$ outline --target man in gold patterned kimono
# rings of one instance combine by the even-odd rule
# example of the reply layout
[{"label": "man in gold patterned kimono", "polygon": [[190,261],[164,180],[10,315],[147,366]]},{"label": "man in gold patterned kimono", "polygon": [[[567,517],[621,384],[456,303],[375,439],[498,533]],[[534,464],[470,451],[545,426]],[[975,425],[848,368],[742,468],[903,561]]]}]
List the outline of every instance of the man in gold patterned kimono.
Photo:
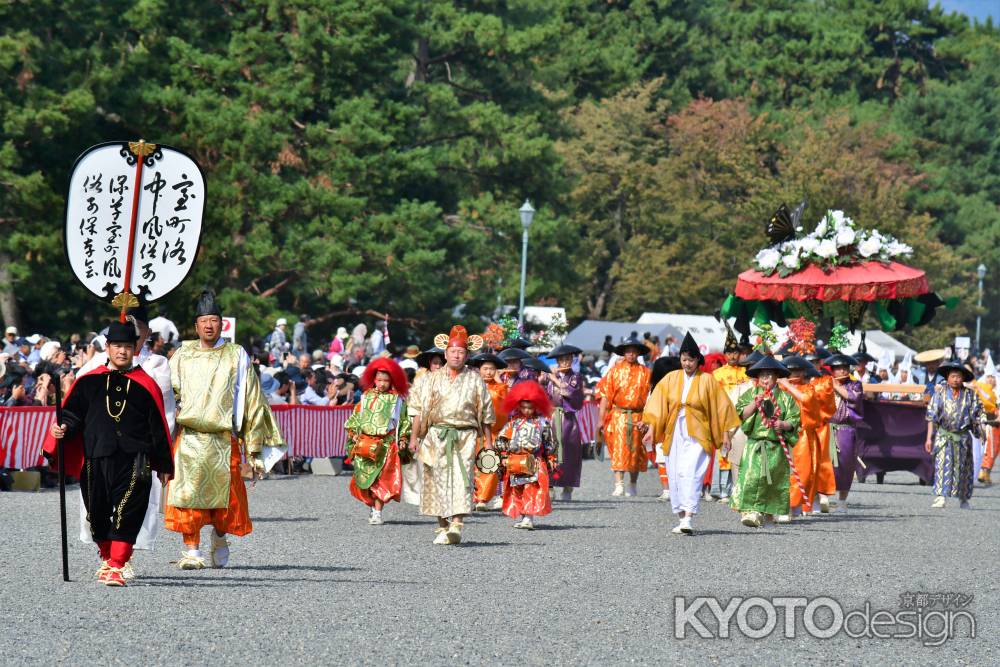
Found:
[{"label": "man in gold patterned kimono", "polygon": [[439,334],[435,339],[435,346],[445,349],[445,366],[426,375],[417,393],[411,393],[409,408],[412,424],[410,450],[419,452],[418,457],[423,466],[423,472],[420,513],[437,517],[438,526],[434,544],[458,544],[461,540],[464,517],[472,512],[473,472],[477,438],[483,437],[485,448],[494,448],[491,427],[496,418],[491,396],[477,370],[466,366],[468,350],[477,350],[483,345],[480,336],[469,336],[463,326],[453,326],[449,335]]},{"label": "man in gold patterned kimono", "polygon": [[174,449],[174,477],[168,486],[165,528],[182,533],[187,550],[178,562],[180,569],[202,569],[207,564],[200,551],[200,532],[205,525],[212,525],[210,560],[211,567],[223,567],[228,563],[229,549],[225,534],[242,536],[252,532],[245,485],[240,475],[241,443],[256,474],[265,472],[263,452],[265,447],[282,448],[282,439],[248,355],[242,347],[221,339],[221,311],[212,292],[205,290],[199,300],[195,317],[198,341],[186,341],[170,360],[171,378],[178,405],[176,416],[177,433]]}]

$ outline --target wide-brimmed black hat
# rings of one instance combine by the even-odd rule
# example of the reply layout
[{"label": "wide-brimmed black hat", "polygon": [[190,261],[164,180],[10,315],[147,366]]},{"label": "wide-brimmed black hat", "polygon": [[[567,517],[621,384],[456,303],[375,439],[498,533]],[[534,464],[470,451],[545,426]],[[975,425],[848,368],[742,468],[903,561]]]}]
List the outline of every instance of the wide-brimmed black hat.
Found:
[{"label": "wide-brimmed black hat", "polygon": [[679,349],[679,354],[686,354],[692,357],[696,357],[704,361],[704,357],[698,345],[691,334],[687,331]]},{"label": "wide-brimmed black hat", "polygon": [[858,361],[855,357],[841,353],[836,353],[824,360],[824,364],[830,367],[841,366],[853,367],[858,365]]},{"label": "wide-brimmed black hat", "polygon": [[135,344],[138,340],[139,336],[135,324],[131,321],[127,321],[123,323],[116,319],[111,322],[107,329],[107,333],[105,337],[108,343],[128,343]]},{"label": "wide-brimmed black hat", "polygon": [[642,340],[634,336],[631,336],[614,347],[614,353],[623,357],[628,348],[636,348],[640,356],[645,355],[649,353],[649,349]]},{"label": "wide-brimmed black hat", "polygon": [[808,361],[814,363],[818,360],[824,360],[832,356],[832,353],[824,348],[817,346],[814,351],[808,354],[803,357]]},{"label": "wide-brimmed black hat", "polygon": [[580,348],[570,345],[562,344],[549,352],[548,356],[552,358],[557,358],[561,356],[582,354],[582,350]]},{"label": "wide-brimmed black hat", "polygon": [[947,379],[949,372],[958,371],[962,373],[964,382],[971,382],[974,378],[973,372],[967,367],[956,357],[952,357],[938,367],[937,374]]},{"label": "wide-brimmed black hat", "polygon": [[797,355],[791,355],[782,358],[781,363],[784,367],[790,371],[801,370],[810,371],[808,370],[815,367],[804,357]]},{"label": "wide-brimmed black hat", "polygon": [[551,368],[538,358],[529,356],[527,359],[522,360],[522,367],[545,373],[551,373]]},{"label": "wide-brimmed black hat", "polygon": [[474,356],[467,361],[468,366],[478,367],[485,363],[493,363],[497,369],[506,368],[507,365],[505,361],[498,356],[491,353],[481,353]]},{"label": "wide-brimmed black hat", "polygon": [[202,291],[197,302],[195,312],[195,319],[202,316],[214,315],[220,317],[222,316],[221,308],[217,302],[214,291],[207,289]]},{"label": "wide-brimmed black hat", "polygon": [[431,358],[435,356],[440,356],[443,360],[445,357],[445,352],[443,349],[436,347],[432,347],[422,352],[415,358],[418,365],[425,368],[429,368]]},{"label": "wide-brimmed black hat", "polygon": [[773,371],[777,373],[778,377],[787,377],[791,374],[783,364],[772,357],[768,356],[764,356],[760,361],[746,371],[747,375],[753,378],[757,378],[761,372],[768,371]]},{"label": "wide-brimmed black hat", "polygon": [[509,341],[505,349],[509,349],[513,348],[518,349],[525,350],[530,347],[531,347],[532,343],[524,338],[518,337]]},{"label": "wide-brimmed black hat", "polygon": [[739,362],[738,365],[748,368],[760,361],[766,356],[757,349],[753,349],[751,353],[744,359]]},{"label": "wide-brimmed black hat", "polygon": [[530,354],[519,348],[512,347],[505,349],[498,354],[499,358],[506,362],[514,360],[522,361],[531,358]]}]

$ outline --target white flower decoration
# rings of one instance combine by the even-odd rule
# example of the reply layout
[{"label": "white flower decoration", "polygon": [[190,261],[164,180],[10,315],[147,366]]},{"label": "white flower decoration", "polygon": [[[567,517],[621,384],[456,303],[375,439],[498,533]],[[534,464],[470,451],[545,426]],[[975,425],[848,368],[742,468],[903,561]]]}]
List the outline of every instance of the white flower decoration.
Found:
[{"label": "white flower decoration", "polygon": [[845,221],[849,220],[841,210],[835,210],[831,211],[828,211],[828,218],[830,221],[833,229],[839,230],[845,226]]},{"label": "white flower decoration", "polygon": [[773,270],[777,265],[781,259],[781,254],[776,250],[772,248],[766,248],[757,253],[755,260],[760,268],[766,271]]},{"label": "white flower decoration", "polygon": [[857,248],[860,255],[865,258],[869,258],[879,253],[881,249],[881,244],[880,239],[873,234],[858,244]]},{"label": "white flower decoration", "polygon": [[837,245],[833,239],[825,239],[820,242],[815,251],[815,254],[822,258],[829,258],[838,254]]},{"label": "white flower decoration", "polygon": [[844,247],[849,246],[855,242],[856,234],[854,230],[846,226],[841,228],[840,228],[836,235],[836,243],[838,247]]},{"label": "white flower decoration", "polygon": [[799,264],[798,254],[790,254],[784,256],[781,261],[784,266],[791,269],[797,268]]},{"label": "white flower decoration", "polygon": [[800,248],[803,253],[810,253],[814,252],[819,243],[817,239],[811,236],[808,236],[801,239],[799,243]]}]

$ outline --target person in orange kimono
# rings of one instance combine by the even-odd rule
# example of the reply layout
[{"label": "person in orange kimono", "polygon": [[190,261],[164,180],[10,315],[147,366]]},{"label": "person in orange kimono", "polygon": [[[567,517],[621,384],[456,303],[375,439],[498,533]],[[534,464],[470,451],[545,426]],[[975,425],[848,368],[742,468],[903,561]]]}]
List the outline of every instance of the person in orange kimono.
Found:
[{"label": "person in orange kimono", "polygon": [[810,383],[813,388],[819,411],[819,424],[817,428],[818,449],[814,462],[814,471],[815,483],[811,489],[807,488],[810,495],[813,514],[829,513],[831,509],[830,498],[837,493],[836,475],[830,448],[836,446],[830,421],[837,412],[836,393],[834,389],[834,380],[829,369],[825,367],[827,359],[832,358],[832,353],[822,348],[817,348],[813,355],[806,355],[806,359],[815,365],[815,369],[811,374]]},{"label": "person in orange kimono", "polygon": [[[782,359],[782,363],[790,372],[789,378],[779,380],[779,385],[795,399],[800,408],[801,426],[798,439],[792,448],[792,455],[794,468],[805,490],[804,496],[795,482],[790,486],[790,514],[777,516],[778,523],[788,523],[794,516],[813,512],[813,502],[820,480],[818,470],[824,458],[821,448],[826,447],[825,457],[830,469],[829,474],[832,479],[832,464],[829,458],[829,420],[837,409],[832,388],[832,379],[827,376],[818,386],[809,383],[808,374],[816,369],[804,357],[793,355]],[[828,493],[824,493],[819,499],[829,512]],[[821,440],[825,426],[826,441]]]},{"label": "person in orange kimono", "polygon": [[[727,364],[712,371],[712,376],[722,387],[734,404],[733,389],[750,380],[746,374],[746,368],[740,363],[747,355],[742,352],[742,347],[727,323],[727,335],[724,347],[724,352]],[[718,501],[727,502],[732,490],[733,481],[731,464],[727,456],[719,451],[719,490]],[[706,482],[710,492],[712,479],[710,471]]]},{"label": "person in orange kimono", "polygon": [[[650,370],[638,362],[639,356],[648,352],[648,348],[639,338],[631,337],[615,347],[615,353],[623,357],[605,376],[602,384],[599,417],[611,459],[611,468],[615,476],[615,484],[612,496],[635,497],[638,474],[646,469],[648,464],[642,439],[647,427],[642,421],[642,414],[649,392]],[[629,472],[629,485],[626,491],[624,477]]]},{"label": "person in orange kimono", "polygon": [[[552,435],[550,418],[552,406],[545,392],[537,382],[528,381],[519,383],[508,392],[503,402],[503,412],[512,416],[500,432],[497,443],[500,450],[508,453],[504,480],[503,503],[503,514],[518,520],[514,528],[534,530],[534,517],[550,514],[552,506],[549,490],[550,458],[555,453],[555,444]],[[527,456],[526,460],[532,464],[526,469],[514,470],[511,460],[513,455]]]},{"label": "person in orange kimono", "polygon": [[[507,364],[499,357],[491,353],[481,353],[471,358],[466,365],[478,368],[481,376],[490,394],[496,415],[496,421],[492,426],[494,442],[507,420],[507,414],[503,410],[503,401],[509,389],[508,384],[498,377],[498,371],[506,368]],[[493,511],[500,510],[502,506],[502,497],[499,486],[500,473],[483,473],[477,468],[474,472],[474,510],[479,511]],[[477,455],[484,445],[481,438],[477,448]]]},{"label": "person in orange kimono", "polygon": [[994,462],[996,453],[998,429],[997,424],[997,398],[995,390],[996,384],[996,368],[991,358],[987,356],[986,367],[983,374],[979,379],[971,384],[980,398],[986,418],[986,425],[983,430],[985,437],[981,444],[982,448],[982,454],[977,479],[984,486],[990,486],[992,482],[990,475]]}]

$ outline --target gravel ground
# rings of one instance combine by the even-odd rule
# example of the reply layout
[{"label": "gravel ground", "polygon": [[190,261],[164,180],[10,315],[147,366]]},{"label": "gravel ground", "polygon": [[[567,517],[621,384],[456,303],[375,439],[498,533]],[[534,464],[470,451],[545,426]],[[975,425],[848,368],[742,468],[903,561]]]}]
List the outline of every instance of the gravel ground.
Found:
[{"label": "gravel ground", "polygon": [[[181,572],[168,563],[180,556],[180,537],[163,532],[155,552],[136,556],[140,580],[126,589],[108,589],[92,580],[97,561],[93,548],[73,540],[70,549],[72,583],[60,581],[57,494],[0,493],[0,556],[6,564],[0,601],[4,663],[141,664],[273,664],[541,663],[831,664],[995,664],[999,610],[997,577],[1000,492],[976,487],[972,511],[930,509],[931,492],[906,473],[890,474],[885,485],[855,484],[850,515],[817,517],[755,531],[740,526],[735,513],[718,503],[703,503],[694,537],[672,536],[669,508],[655,499],[659,485],[655,474],[643,474],[637,499],[610,499],[611,476],[606,463],[586,461],[583,486],[572,503],[559,503],[534,532],[511,529],[513,521],[498,514],[477,515],[466,523],[466,542],[457,547],[432,546],[433,523],[408,506],[390,505],[385,526],[368,527],[366,509],[347,495],[348,477],[277,477],[260,483],[249,493],[255,532],[235,544],[228,569]],[[834,597],[846,612],[858,609],[901,611],[901,595],[911,592],[974,595],[967,607],[978,623],[976,639],[969,639],[967,625],[958,621],[955,637],[934,648],[905,638],[813,638],[805,629],[800,607],[789,639],[785,637],[784,609],[778,607],[775,632],[763,639],[750,639],[732,618],[729,638],[723,638],[706,605],[696,615],[714,636],[703,639],[689,623],[684,639],[676,639],[675,596],[715,596],[724,609],[732,597]],[[748,615],[754,629],[768,621],[759,606]],[[70,502],[71,536],[76,534],[75,487]],[[815,616],[821,629],[830,623],[829,609]]]}]

